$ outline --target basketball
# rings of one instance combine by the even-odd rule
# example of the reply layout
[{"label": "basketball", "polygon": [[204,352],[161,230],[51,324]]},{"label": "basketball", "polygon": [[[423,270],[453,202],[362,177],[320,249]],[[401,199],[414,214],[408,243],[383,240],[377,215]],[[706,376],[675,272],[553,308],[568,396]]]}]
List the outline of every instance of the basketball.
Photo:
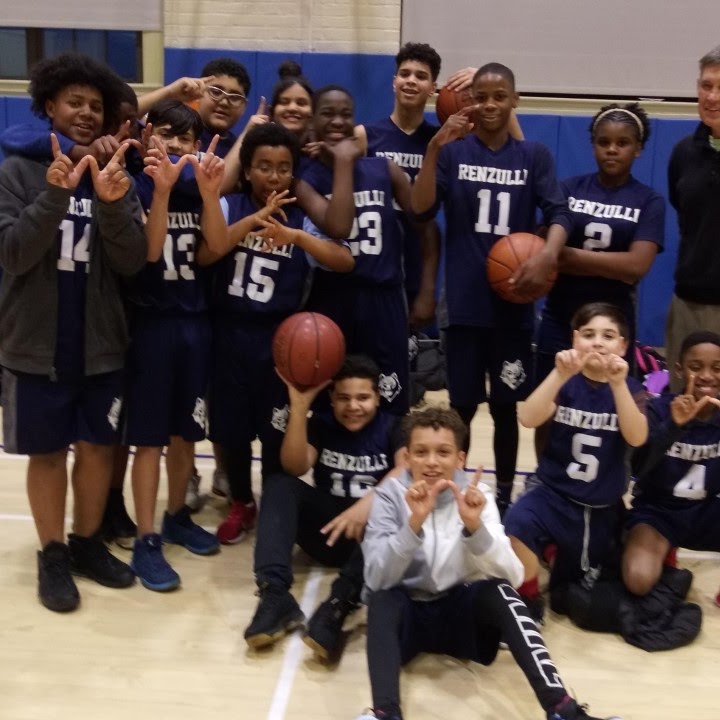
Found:
[{"label": "basketball", "polygon": [[556,279],[556,272],[548,277],[544,287],[538,296],[534,297],[518,295],[509,284],[510,279],[518,267],[526,260],[542,251],[545,244],[543,239],[530,233],[518,232],[501,238],[493,245],[488,254],[486,266],[488,280],[493,290],[503,299],[510,302],[522,304],[532,302],[549,292]]},{"label": "basketball", "polygon": [[461,91],[448,90],[447,87],[442,87],[439,92],[436,101],[436,114],[440,123],[444,124],[450,115],[455,114],[463,108],[473,103],[470,88],[467,88]]},{"label": "basketball", "polygon": [[310,312],[301,312],[292,315],[282,322],[274,334],[272,349],[274,363],[282,375],[293,384],[302,388],[316,386],[333,377],[340,368],[345,356],[345,339],[339,327],[331,320],[322,314]]}]

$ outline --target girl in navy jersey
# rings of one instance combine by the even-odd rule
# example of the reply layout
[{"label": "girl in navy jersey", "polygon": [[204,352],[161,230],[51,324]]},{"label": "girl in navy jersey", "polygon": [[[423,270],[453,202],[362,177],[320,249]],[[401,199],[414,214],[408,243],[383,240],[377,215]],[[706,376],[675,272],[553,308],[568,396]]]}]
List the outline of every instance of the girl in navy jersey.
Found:
[{"label": "girl in navy jersey", "polygon": [[[287,632],[303,624],[304,616],[290,591],[293,580],[291,564],[293,547],[297,543],[317,561],[342,569],[333,583],[330,597],[320,605],[308,623],[304,641],[323,659],[337,660],[342,647],[342,625],[347,615],[358,606],[363,583],[363,556],[359,545],[369,513],[374,488],[394,466],[399,448],[398,418],[380,409],[377,365],[367,357],[349,355],[333,380],[330,393],[332,412],[317,412],[308,420],[310,407],[317,396],[329,383],[302,391],[288,383],[291,411],[281,449],[282,472],[267,478],[264,486],[255,553],[254,569],[260,598],[254,617],[245,631],[245,640],[254,648],[270,646]],[[314,487],[299,478],[311,469],[313,473]]]},{"label": "girl in navy jersey", "polygon": [[596,577],[611,545],[617,513],[616,505],[626,489],[625,454],[627,445],[638,447],[644,443],[648,435],[647,421],[640,406],[644,403],[644,391],[639,382],[627,377],[628,364],[622,357],[626,349],[627,324],[616,307],[603,303],[594,303],[582,307],[573,318],[573,349],[558,352],[554,369],[521,407],[519,418],[524,427],[536,427],[551,420],[549,437],[536,471],[541,484],[516,500],[505,517],[505,529],[525,569],[525,581],[518,591],[540,620],[543,606],[538,587],[539,558],[546,544],[555,543],[558,548],[550,586],[588,576]]},{"label": "girl in navy jersey", "polygon": [[649,270],[657,253],[662,251],[664,242],[665,201],[656,191],[636,180],[631,173],[633,164],[648,140],[651,127],[645,112],[636,102],[622,106],[614,104],[604,106],[592,119],[590,133],[594,154],[598,167],[597,172],[570,178],[562,183],[573,218],[573,226],[564,249],[559,254],[559,276],[547,298],[540,327],[538,346],[537,380],[541,381],[553,367],[555,353],[571,346],[570,320],[578,308],[589,302],[608,302],[618,306],[628,320],[629,334],[627,338],[630,359],[634,348],[636,311],[635,286]]},{"label": "girl in navy jersey", "polygon": [[645,445],[634,452],[633,466],[637,480],[634,493],[633,505],[626,524],[628,531],[623,558],[623,578],[628,591],[642,596],[651,591],[661,576],[664,561],[670,550],[680,546],[697,550],[720,551],[720,418],[718,411],[720,390],[720,335],[700,330],[684,338],[675,372],[682,378],[685,390],[679,395],[662,395],[648,404],[649,437]]},{"label": "girl in navy jersey", "polygon": [[[91,154],[74,163],[61,151],[56,135],[50,135],[51,159],[34,159],[20,154],[7,158],[0,168],[0,264],[4,272],[0,290],[0,362],[3,367],[3,410],[5,450],[28,455],[27,492],[42,550],[38,552],[38,594],[41,602],[52,611],[68,611],[76,608],[81,600],[71,573],[84,576],[111,587],[125,587],[135,580],[129,567],[112,556],[97,535],[108,491],[122,399],[122,371],[128,336],[121,290],[122,278],[138,272],[145,262],[147,252],[134,185],[122,166],[126,144],[116,150],[102,171]],[[30,76],[31,109],[74,143],[90,145],[115,125],[122,95],[122,81],[108,68],[87,57],[70,54],[37,63]],[[74,446],[74,523],[66,545],[64,528],[67,485],[67,455],[70,444]]]},{"label": "girl in navy jersey", "polygon": [[214,314],[213,365],[209,397],[211,438],[223,448],[232,501],[229,514],[217,530],[222,543],[239,542],[254,525],[256,510],[251,487],[251,441],[259,436],[263,443],[263,477],[279,470],[278,450],[281,432],[287,419],[286,400],[283,386],[274,372],[271,353],[272,337],[278,325],[301,306],[307,292],[311,266],[317,263],[338,272],[349,272],[355,264],[348,248],[335,241],[321,240],[303,231],[305,215],[288,195],[298,154],[296,137],[279,125],[269,123],[255,128],[248,133],[242,146],[243,192],[225,198],[228,228],[223,217],[216,219],[216,230],[210,227],[206,216],[208,247],[201,250],[197,259],[204,264],[214,263],[212,301]]},{"label": "girl in navy jersey", "polygon": [[[349,277],[340,277],[321,270],[316,273],[308,308],[330,316],[343,330],[349,351],[368,354],[381,366],[380,392],[392,413],[403,414],[408,410],[409,371],[407,341],[408,318],[403,288],[403,237],[397,219],[394,201],[404,211],[409,212],[410,188],[407,178],[395,163],[385,158],[361,158],[356,161],[352,179],[355,204],[355,222],[348,240],[357,264]],[[330,165],[331,150],[351,141],[354,132],[353,99],[344,88],[332,85],[319,89],[315,96],[314,129],[317,140],[324,144],[319,159],[305,161],[299,171],[298,196],[307,184],[323,195],[334,194],[333,183],[337,183],[337,174]]]},{"label": "girl in navy jersey", "polygon": [[[511,115],[518,102],[513,71],[497,62],[480,67],[473,80],[472,93],[476,104],[451,116],[431,141],[412,190],[413,210],[424,217],[435,213],[443,202],[447,224],[445,236],[445,294],[447,302],[446,355],[450,402],[469,426],[480,402],[488,401],[495,428],[494,443],[500,512],[508,506],[515,470],[519,434],[516,413],[516,402],[526,397],[531,385],[531,339],[534,316],[532,301],[538,298],[544,278],[554,269],[572,220],[557,179],[550,151],[540,143],[515,140],[510,133]],[[493,244],[507,233],[534,231],[538,208],[549,228],[544,252],[524,262],[514,277],[516,293],[528,303],[518,304],[505,301],[492,291],[486,276],[486,257]],[[485,392],[488,379],[490,392]]]}]

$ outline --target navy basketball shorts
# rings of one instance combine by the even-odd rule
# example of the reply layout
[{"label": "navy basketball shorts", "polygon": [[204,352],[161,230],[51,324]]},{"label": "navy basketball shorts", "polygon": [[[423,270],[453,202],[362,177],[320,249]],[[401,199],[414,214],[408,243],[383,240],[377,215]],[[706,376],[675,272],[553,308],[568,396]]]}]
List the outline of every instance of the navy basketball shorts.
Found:
[{"label": "navy basketball shorts", "polygon": [[260,321],[240,316],[236,318],[227,315],[218,317],[213,324],[212,367],[209,396],[210,438],[221,445],[232,446],[242,445],[257,438],[267,439],[276,432],[284,432],[287,421],[287,389],[276,373],[272,356],[272,339],[276,328],[279,323],[277,319]]},{"label": "navy basketball shorts", "polygon": [[592,508],[575,503],[559,494],[545,485],[540,484],[522,496],[510,507],[504,519],[505,533],[521,541],[540,558],[546,545],[556,544],[559,549],[551,580],[551,586],[580,579],[592,568],[597,568],[606,560],[613,543],[618,513],[616,507]]},{"label": "navy basketball shorts", "polygon": [[664,506],[640,497],[633,499],[632,508],[627,517],[625,528],[627,531],[640,524],[649,525],[667,539],[672,547],[684,547],[690,549],[720,552],[720,498],[716,497],[676,506]]},{"label": "navy basketball shorts", "polygon": [[133,319],[131,344],[128,352],[126,402],[123,441],[130,445],[145,447],[160,447],[168,445],[172,436],[177,436],[189,442],[201,441],[206,437],[207,424],[206,397],[210,361],[211,333],[208,316],[203,313],[165,316],[155,313],[138,313]]},{"label": "navy basketball shorts", "polygon": [[325,314],[336,322],[343,332],[348,353],[369,355],[378,365],[380,370],[379,388],[384,408],[393,414],[403,416],[409,409],[409,390],[410,376],[408,346],[408,315],[406,299],[403,286],[349,285],[343,291],[334,293],[332,297],[313,294],[312,310]]},{"label": "navy basketball shorts", "polygon": [[119,442],[119,425],[123,399],[123,370],[82,377],[74,381],[51,381],[47,376],[18,373],[3,368],[2,388],[3,400],[3,425],[5,448],[7,453],[36,455],[60,451],[78,441],[102,445],[111,445]]},{"label": "navy basketball shorts", "polygon": [[531,390],[532,376],[532,356],[531,343],[532,333],[531,329],[487,328],[453,325],[445,329],[447,378],[451,404],[456,407],[469,408],[487,401],[488,397],[494,401],[506,403],[524,400]]}]

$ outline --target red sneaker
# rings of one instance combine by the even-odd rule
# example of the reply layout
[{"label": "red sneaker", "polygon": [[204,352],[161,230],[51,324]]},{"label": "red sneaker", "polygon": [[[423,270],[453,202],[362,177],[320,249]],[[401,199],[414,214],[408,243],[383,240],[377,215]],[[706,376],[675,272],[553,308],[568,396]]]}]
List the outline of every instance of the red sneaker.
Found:
[{"label": "red sneaker", "polygon": [[257,514],[257,507],[254,501],[248,504],[236,501],[232,501],[228,515],[220,525],[217,530],[217,538],[223,544],[233,544],[241,542],[247,535],[250,530],[254,527]]},{"label": "red sneaker", "polygon": [[677,548],[671,548],[668,552],[664,560],[664,565],[668,567],[674,568],[678,568],[677,559]]}]

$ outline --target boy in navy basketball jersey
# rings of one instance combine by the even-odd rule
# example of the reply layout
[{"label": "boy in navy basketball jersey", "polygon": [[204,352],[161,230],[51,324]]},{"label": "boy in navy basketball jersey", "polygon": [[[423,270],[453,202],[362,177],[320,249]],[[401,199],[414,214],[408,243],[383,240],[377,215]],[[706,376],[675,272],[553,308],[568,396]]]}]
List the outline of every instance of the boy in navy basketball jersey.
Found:
[{"label": "boy in navy basketball jersey", "polygon": [[[498,239],[512,232],[532,232],[536,224],[536,211],[539,207],[549,228],[544,252],[524,262],[514,277],[517,293],[535,300],[547,275],[554,270],[572,220],[555,175],[554,165],[548,149],[539,143],[516,141],[509,133],[510,116],[518,98],[511,69],[494,62],[477,70],[471,90],[476,104],[450,117],[431,141],[421,170],[412,189],[412,206],[415,213],[432,214],[443,201],[448,225],[445,237],[445,291],[447,303],[446,354],[450,401],[469,426],[479,403],[488,400],[495,427],[494,444],[500,511],[509,503],[516,462],[518,439],[516,402],[525,398],[530,388],[533,305],[508,303],[493,292],[486,278],[486,254]],[[488,375],[490,383],[489,399],[485,389]]]},{"label": "boy in navy basketball jersey", "polygon": [[627,340],[631,361],[635,339],[635,296],[637,283],[648,272],[657,253],[662,251],[664,242],[665,201],[656,191],[636,180],[631,173],[633,164],[648,140],[651,128],[647,114],[636,102],[625,106],[605,105],[592,119],[590,131],[594,153],[598,168],[596,172],[567,179],[562,184],[575,222],[559,258],[559,275],[545,302],[538,343],[537,382],[541,381],[552,369],[556,352],[571,346],[570,320],[578,308],[590,302],[608,302],[618,306],[627,320],[629,328]]},{"label": "boy in navy basketball jersey", "polygon": [[539,559],[546,544],[556,543],[558,550],[551,578],[551,587],[585,577],[595,579],[612,543],[618,503],[626,488],[625,454],[628,445],[635,447],[644,444],[648,433],[647,419],[643,413],[644,391],[639,382],[627,377],[628,365],[625,359],[627,324],[617,307],[604,303],[592,303],[579,309],[573,318],[573,349],[557,353],[555,368],[520,408],[519,417],[525,427],[536,427],[551,420],[550,434],[536,471],[541,484],[518,499],[505,516],[505,528],[525,568],[525,580],[520,592],[537,617],[542,619],[543,605],[538,586]]},{"label": "boy in navy basketball jersey", "polygon": [[404,428],[407,440],[406,471],[390,477],[377,489],[362,546],[365,557],[365,579],[369,597],[367,654],[374,709],[356,720],[402,720],[399,683],[401,667],[422,652],[440,653],[489,666],[495,659],[502,636],[550,720],[592,720],[583,707],[569,696],[532,617],[513,587],[522,578],[522,568],[505,534],[489,486],[478,485],[479,475],[469,482],[463,471],[467,429],[455,411],[433,407],[409,415]]},{"label": "boy in navy basketball jersey", "polygon": [[[3,367],[3,410],[5,450],[30,455],[27,472],[28,495],[42,549],[38,554],[38,592],[41,602],[52,611],[75,610],[81,598],[70,573],[86,576],[110,587],[125,587],[135,580],[129,567],[111,556],[97,534],[108,491],[122,398],[122,371],[127,340],[127,330],[121,290],[122,276],[131,276],[144,266],[147,249],[132,181],[121,166],[127,145],[121,146],[102,171],[91,154],[75,164],[62,152],[54,133],[51,137],[53,160],[39,160],[19,155],[7,158],[0,168],[0,264],[4,272],[0,289],[0,362]],[[33,111],[75,142],[89,145],[115,125],[122,93],[120,79],[108,68],[80,55],[65,55],[38,63],[31,73],[30,91]],[[74,508],[73,532],[65,545],[64,520],[67,485],[67,452],[72,443],[76,455],[73,470]]]},{"label": "boy in navy basketball jersey", "polygon": [[[138,447],[131,472],[139,535],[134,544],[132,566],[145,588],[164,592],[180,585],[180,577],[162,555],[162,541],[180,544],[192,552],[205,555],[218,551],[217,538],[193,523],[184,502],[187,485],[193,470],[194,443],[206,437],[205,397],[209,370],[210,328],[205,280],[196,258],[203,239],[199,225],[204,203],[220,205],[217,194],[213,194],[223,175],[223,162],[208,151],[200,164],[196,157],[202,125],[198,113],[179,101],[168,100],[155,105],[148,114],[153,146],[146,171],[137,177],[138,195],[147,218],[148,264],[136,279],[131,294],[132,341],[128,358],[128,382],[124,442]],[[167,447],[168,505],[162,521],[162,539],[154,530],[162,448]],[[190,193],[184,191],[183,184],[190,185]]]},{"label": "boy in navy basketball jersey", "polygon": [[[380,393],[391,412],[402,415],[409,407],[409,369],[407,340],[408,318],[403,286],[403,236],[396,217],[395,202],[405,212],[409,211],[409,182],[394,161],[384,158],[358,158],[352,177],[355,205],[355,222],[348,240],[357,264],[350,275],[343,278],[321,270],[316,273],[308,308],[330,316],[342,329],[350,352],[367,354],[377,362],[381,370]],[[331,146],[338,146],[345,139],[354,137],[353,99],[346,90],[337,86],[327,86],[317,91],[315,97],[314,126],[316,138]],[[323,195],[334,194],[335,171],[329,165],[330,156],[325,149],[319,159],[307,161],[301,168],[300,179]],[[433,272],[424,278],[434,285]]]},{"label": "boy in navy basketball jersey", "polygon": [[[720,552],[720,416],[718,412],[720,389],[720,336],[712,332],[697,331],[684,338],[675,372],[683,379],[684,391],[679,395],[666,394],[653,399],[648,405],[649,436],[646,444],[634,452],[633,466],[637,480],[632,507],[625,525],[628,531],[623,556],[623,580],[629,591],[637,595],[645,595],[651,591],[662,574],[664,560],[672,548],[680,547]],[[720,605],[720,594],[715,602]]]},{"label": "boy in navy basketball jersey", "polygon": [[339,242],[319,239],[303,231],[304,213],[287,197],[300,150],[296,137],[280,125],[265,123],[247,132],[241,150],[243,192],[225,197],[228,228],[220,215],[214,229],[210,227],[208,212],[203,217],[203,227],[208,243],[197,258],[204,264],[214,263],[212,305],[214,314],[213,361],[210,390],[210,434],[213,441],[221,446],[227,469],[232,503],[228,516],[218,528],[218,538],[225,544],[239,542],[254,525],[256,510],[251,487],[251,441],[258,437],[262,440],[262,477],[280,471],[278,456],[280,437],[286,418],[280,409],[288,407],[285,388],[274,372],[272,357],[272,338],[278,325],[301,306],[307,294],[312,265],[320,264],[338,272],[349,272],[355,264],[348,248]]},{"label": "boy in navy basketball jersey", "polygon": [[[356,127],[355,134],[366,147],[368,157],[387,157],[400,167],[412,184],[420,169],[428,144],[440,128],[429,123],[424,116],[427,100],[434,93],[441,66],[441,58],[433,48],[424,43],[406,43],[396,57],[396,72],[393,78],[394,107],[390,116],[372,124]],[[404,283],[412,325],[421,325],[433,319],[435,302],[434,294],[435,278],[431,276],[437,272],[437,248],[440,240],[437,226],[434,222],[427,224],[424,232],[432,234],[421,241],[413,224],[405,213],[400,213],[400,221],[405,235],[404,250]],[[422,283],[426,297],[418,298],[423,271],[431,275],[430,281]],[[421,251],[421,243],[426,257],[423,262]]]},{"label": "boy in navy basketball jersey", "polygon": [[[342,626],[346,616],[358,605],[363,582],[363,558],[359,544],[370,509],[373,488],[394,465],[399,444],[396,429],[398,419],[380,409],[377,365],[365,356],[348,356],[332,383],[331,394],[332,413],[315,413],[309,421],[308,414],[314,399],[328,384],[301,391],[288,383],[291,409],[281,451],[283,473],[265,479],[258,527],[254,567],[260,600],[252,621],[245,631],[245,640],[254,648],[268,646],[304,622],[303,613],[290,592],[293,579],[291,560],[293,546],[297,543],[312,557],[324,564],[342,568],[332,587],[331,596],[317,609],[307,626],[304,640],[323,659],[337,659],[342,647]],[[314,487],[298,478],[312,468]]]}]

